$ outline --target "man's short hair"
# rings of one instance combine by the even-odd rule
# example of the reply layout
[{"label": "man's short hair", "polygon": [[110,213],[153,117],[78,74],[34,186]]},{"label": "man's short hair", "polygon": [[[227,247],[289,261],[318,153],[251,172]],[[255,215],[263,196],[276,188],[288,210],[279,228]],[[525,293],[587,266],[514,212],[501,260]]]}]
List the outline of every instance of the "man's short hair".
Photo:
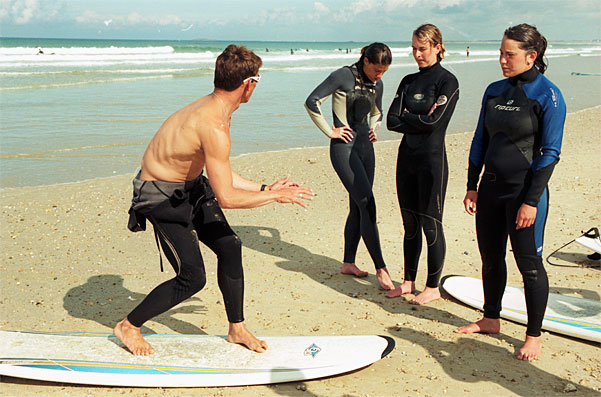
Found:
[{"label": "man's short hair", "polygon": [[259,68],[262,66],[262,59],[244,46],[238,46],[230,43],[226,48],[218,57],[215,64],[214,87],[228,91],[232,91],[239,87],[245,78],[258,75]]}]

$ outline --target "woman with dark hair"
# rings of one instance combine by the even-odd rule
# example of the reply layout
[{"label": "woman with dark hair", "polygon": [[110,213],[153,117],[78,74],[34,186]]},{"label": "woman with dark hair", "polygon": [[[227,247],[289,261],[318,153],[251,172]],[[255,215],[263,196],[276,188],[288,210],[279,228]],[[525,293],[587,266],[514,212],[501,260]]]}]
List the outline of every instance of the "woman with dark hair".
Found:
[{"label": "woman with dark hair", "polygon": [[[463,203],[468,214],[476,216],[476,229],[483,266],[484,314],[483,319],[457,329],[458,333],[499,333],[501,304],[507,277],[505,258],[508,236],[511,242],[514,257],[523,279],[528,319],[525,342],[517,354],[518,360],[535,360],[541,353],[541,328],[549,292],[548,280],[542,259],[543,234],[548,210],[548,182],[559,157],[566,111],[564,100],[559,89],[543,75],[547,67],[543,57],[548,43],[535,27],[525,23],[507,28],[502,39],[499,62],[505,79],[492,83],[485,91],[478,123],[472,143],[469,158],[467,192]],[[484,166],[484,174],[479,177]]]},{"label": "woman with dark hair", "polygon": [[[389,67],[392,61],[391,51],[384,43],[373,43],[362,49],[361,56],[358,62],[350,66],[343,67],[330,74],[306,99],[305,106],[312,120],[330,140],[330,159],[335,170],[349,194],[349,204],[350,208],[344,231],[345,244],[343,264],[340,272],[361,277],[368,275],[356,266],[355,259],[358,243],[362,238],[375,265],[378,282],[381,288],[388,290],[394,287],[386,267],[382,254],[376,220],[376,206],[372,190],[375,168],[375,158],[373,144],[376,140],[376,131],[382,120],[382,101],[383,85],[380,79]],[[333,127],[327,122],[321,111],[321,103],[332,94]]]},{"label": "woman with dark hair", "polygon": [[439,284],[444,263],[446,248],[442,224],[443,209],[448,177],[448,167],[445,146],[446,131],[459,96],[458,82],[454,75],[442,67],[440,63],[444,57],[445,50],[440,30],[432,24],[423,24],[414,31],[412,39],[413,56],[419,68],[419,72],[408,75],[402,79],[387,116],[387,129],[404,134],[398,153],[396,177],[397,193],[405,233],[403,242],[404,262],[404,282],[396,289],[387,293],[387,297],[393,298],[403,294],[416,293],[415,283],[422,246],[422,233],[426,236],[428,255],[427,264],[428,272],[425,289],[408,302],[421,305],[440,298]]}]

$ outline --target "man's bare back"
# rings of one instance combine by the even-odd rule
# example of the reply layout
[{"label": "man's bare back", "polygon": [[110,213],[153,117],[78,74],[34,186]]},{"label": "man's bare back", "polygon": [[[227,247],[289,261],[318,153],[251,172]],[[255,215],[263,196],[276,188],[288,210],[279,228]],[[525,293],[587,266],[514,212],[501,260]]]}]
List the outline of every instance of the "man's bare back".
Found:
[{"label": "man's bare back", "polygon": [[205,165],[205,157],[202,144],[203,136],[212,131],[216,130],[229,136],[229,119],[222,101],[214,94],[210,94],[184,107],[173,114],[165,121],[151,141],[142,159],[140,180],[159,180],[171,182],[182,182],[195,179],[202,171]]}]

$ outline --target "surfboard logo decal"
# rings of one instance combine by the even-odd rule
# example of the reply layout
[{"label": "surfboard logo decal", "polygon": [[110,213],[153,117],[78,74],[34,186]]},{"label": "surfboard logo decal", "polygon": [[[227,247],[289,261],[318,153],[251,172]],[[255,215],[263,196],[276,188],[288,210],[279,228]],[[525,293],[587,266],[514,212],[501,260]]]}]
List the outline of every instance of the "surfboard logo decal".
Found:
[{"label": "surfboard logo decal", "polygon": [[314,344],[313,344],[306,349],[305,348],[304,355],[306,356],[310,356],[315,357],[321,350],[321,348]]}]

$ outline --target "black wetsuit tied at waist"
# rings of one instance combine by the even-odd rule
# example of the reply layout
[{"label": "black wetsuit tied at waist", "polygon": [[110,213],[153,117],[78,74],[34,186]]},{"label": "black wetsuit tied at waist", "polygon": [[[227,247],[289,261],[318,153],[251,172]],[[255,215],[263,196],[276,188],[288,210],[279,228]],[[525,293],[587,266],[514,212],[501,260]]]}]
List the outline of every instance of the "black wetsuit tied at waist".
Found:
[{"label": "black wetsuit tied at waist", "polygon": [[229,322],[236,323],[243,321],[243,299],[244,285],[240,239],[232,230],[216,200],[208,180],[202,174],[193,180],[184,182],[140,181],[139,174],[133,181],[134,188],[128,228],[133,231],[145,230],[147,218],[153,225],[155,236],[176,274],[175,277],[157,286],[127,317],[134,326],[139,327],[148,320],[168,310],[201,290],[206,285],[206,276],[204,264],[199,245],[199,240],[211,249],[218,257],[217,274],[219,287],[222,293]]}]

